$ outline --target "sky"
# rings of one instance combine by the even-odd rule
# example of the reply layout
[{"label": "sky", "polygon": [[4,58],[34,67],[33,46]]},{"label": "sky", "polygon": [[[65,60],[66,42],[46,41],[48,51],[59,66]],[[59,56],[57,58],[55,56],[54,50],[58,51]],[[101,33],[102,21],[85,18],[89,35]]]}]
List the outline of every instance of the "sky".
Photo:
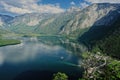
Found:
[{"label": "sky", "polygon": [[72,6],[76,6],[82,8],[84,8],[90,5],[90,4],[97,3],[120,3],[120,0],[0,0],[0,14],[5,14],[15,16],[15,15],[19,15],[27,13],[60,13],[66,11],[66,9],[70,8]]}]

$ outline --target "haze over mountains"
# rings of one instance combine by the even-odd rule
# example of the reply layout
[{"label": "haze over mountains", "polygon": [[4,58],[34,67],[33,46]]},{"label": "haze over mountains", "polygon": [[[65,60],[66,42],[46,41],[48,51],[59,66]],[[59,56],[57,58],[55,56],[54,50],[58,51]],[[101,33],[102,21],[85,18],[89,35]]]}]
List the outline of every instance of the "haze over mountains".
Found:
[{"label": "haze over mountains", "polygon": [[10,21],[13,20],[13,17],[6,15],[0,15],[0,26],[4,26],[2,25],[5,24]]},{"label": "haze over mountains", "polygon": [[[17,16],[13,18],[13,17],[3,15],[0,15],[1,20],[0,21],[1,27],[4,24],[3,28],[4,27],[14,32],[19,33],[36,33],[48,35],[64,35],[71,36],[77,38],[80,36],[90,28],[97,28],[97,26],[108,26],[112,25],[117,19],[120,14],[120,4],[116,4],[103,3],[93,4],[81,10],[78,8],[71,8],[65,12],[63,13],[56,14],[42,13],[31,13]],[[103,27],[105,28],[107,27]]]}]

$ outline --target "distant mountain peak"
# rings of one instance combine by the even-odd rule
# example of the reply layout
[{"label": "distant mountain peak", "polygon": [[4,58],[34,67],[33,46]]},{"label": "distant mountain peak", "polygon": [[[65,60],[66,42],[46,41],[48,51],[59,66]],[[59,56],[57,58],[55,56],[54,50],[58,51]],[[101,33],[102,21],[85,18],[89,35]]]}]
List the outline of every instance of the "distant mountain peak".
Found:
[{"label": "distant mountain peak", "polygon": [[93,6],[92,7],[105,8],[109,8],[110,6],[115,7],[120,7],[120,3],[95,3],[93,4],[89,7]]},{"label": "distant mountain peak", "polygon": [[77,11],[77,12],[81,10],[79,7],[73,6],[71,7],[68,9],[67,8],[67,12],[72,12]]},{"label": "distant mountain peak", "polygon": [[17,32],[24,33],[28,33],[30,32],[44,34],[60,34],[76,36],[80,34],[81,34],[81,30],[88,29],[93,26],[108,26],[112,24],[117,18],[120,12],[120,5],[118,4],[100,3],[95,3],[81,10],[79,7],[73,6],[71,8],[67,9],[67,11],[63,13],[56,14],[52,14],[44,13],[45,14],[37,13],[32,13],[16,16],[13,20],[8,23],[10,24],[6,24],[6,26],[10,25],[10,30]]}]

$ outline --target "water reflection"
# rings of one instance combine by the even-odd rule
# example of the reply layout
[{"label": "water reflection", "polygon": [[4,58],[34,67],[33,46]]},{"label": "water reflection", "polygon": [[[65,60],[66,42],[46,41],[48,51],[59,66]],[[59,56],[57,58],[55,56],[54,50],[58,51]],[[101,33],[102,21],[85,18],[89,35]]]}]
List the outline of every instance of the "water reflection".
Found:
[{"label": "water reflection", "polygon": [[46,37],[42,36],[44,37],[39,37],[38,39],[39,41],[45,43],[43,44],[52,45],[58,45],[64,48],[69,52],[67,53],[71,53],[72,54],[80,57],[82,55],[80,54],[84,52],[88,49],[82,44],[77,43],[79,42],[72,41],[69,39],[59,37],[61,38],[59,38],[55,36],[51,37]]},{"label": "water reflection", "polygon": [[[59,55],[59,51],[62,55],[62,53],[66,53],[66,51],[62,48],[58,46],[49,46],[39,42],[38,44],[38,42],[28,43],[29,42],[23,44],[23,43],[17,45],[2,47],[0,49],[0,56],[1,56],[0,60],[1,58],[0,63],[1,61],[0,65],[1,64],[4,62],[9,62],[14,63],[23,62],[31,60],[33,60],[37,57],[44,56],[52,56],[57,57]],[[61,56],[60,57],[61,59]]]},{"label": "water reflection", "polygon": [[37,71],[41,70],[45,70],[56,71],[56,72],[61,71],[71,73],[71,72],[74,73],[79,74],[76,72],[80,72],[80,69],[75,67],[79,64],[80,58],[77,56],[75,55],[81,54],[79,53],[87,49],[83,46],[75,43],[76,42],[71,42],[68,40],[62,38],[50,37],[43,37],[35,38],[37,37],[32,38],[28,38],[24,37],[19,39],[23,42],[21,44],[9,46],[0,47],[0,80],[13,80],[15,77],[23,72],[34,70],[38,70]]}]

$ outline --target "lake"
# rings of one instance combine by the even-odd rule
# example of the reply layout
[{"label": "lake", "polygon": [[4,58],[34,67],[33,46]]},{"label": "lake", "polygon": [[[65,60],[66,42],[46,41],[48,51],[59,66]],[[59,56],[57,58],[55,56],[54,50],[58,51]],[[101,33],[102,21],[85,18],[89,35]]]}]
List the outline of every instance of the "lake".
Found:
[{"label": "lake", "polygon": [[69,40],[60,38],[52,37],[22,37],[20,39],[22,43],[17,45],[10,45],[8,46],[0,47],[0,80],[42,80],[40,79],[47,80],[52,80],[52,75],[57,72],[63,72],[70,76],[70,79],[73,80],[79,78],[77,77],[81,77],[82,71],[82,69],[78,66],[81,62],[80,53],[85,50],[87,49],[82,45],[80,45],[74,42],[70,42]]}]

